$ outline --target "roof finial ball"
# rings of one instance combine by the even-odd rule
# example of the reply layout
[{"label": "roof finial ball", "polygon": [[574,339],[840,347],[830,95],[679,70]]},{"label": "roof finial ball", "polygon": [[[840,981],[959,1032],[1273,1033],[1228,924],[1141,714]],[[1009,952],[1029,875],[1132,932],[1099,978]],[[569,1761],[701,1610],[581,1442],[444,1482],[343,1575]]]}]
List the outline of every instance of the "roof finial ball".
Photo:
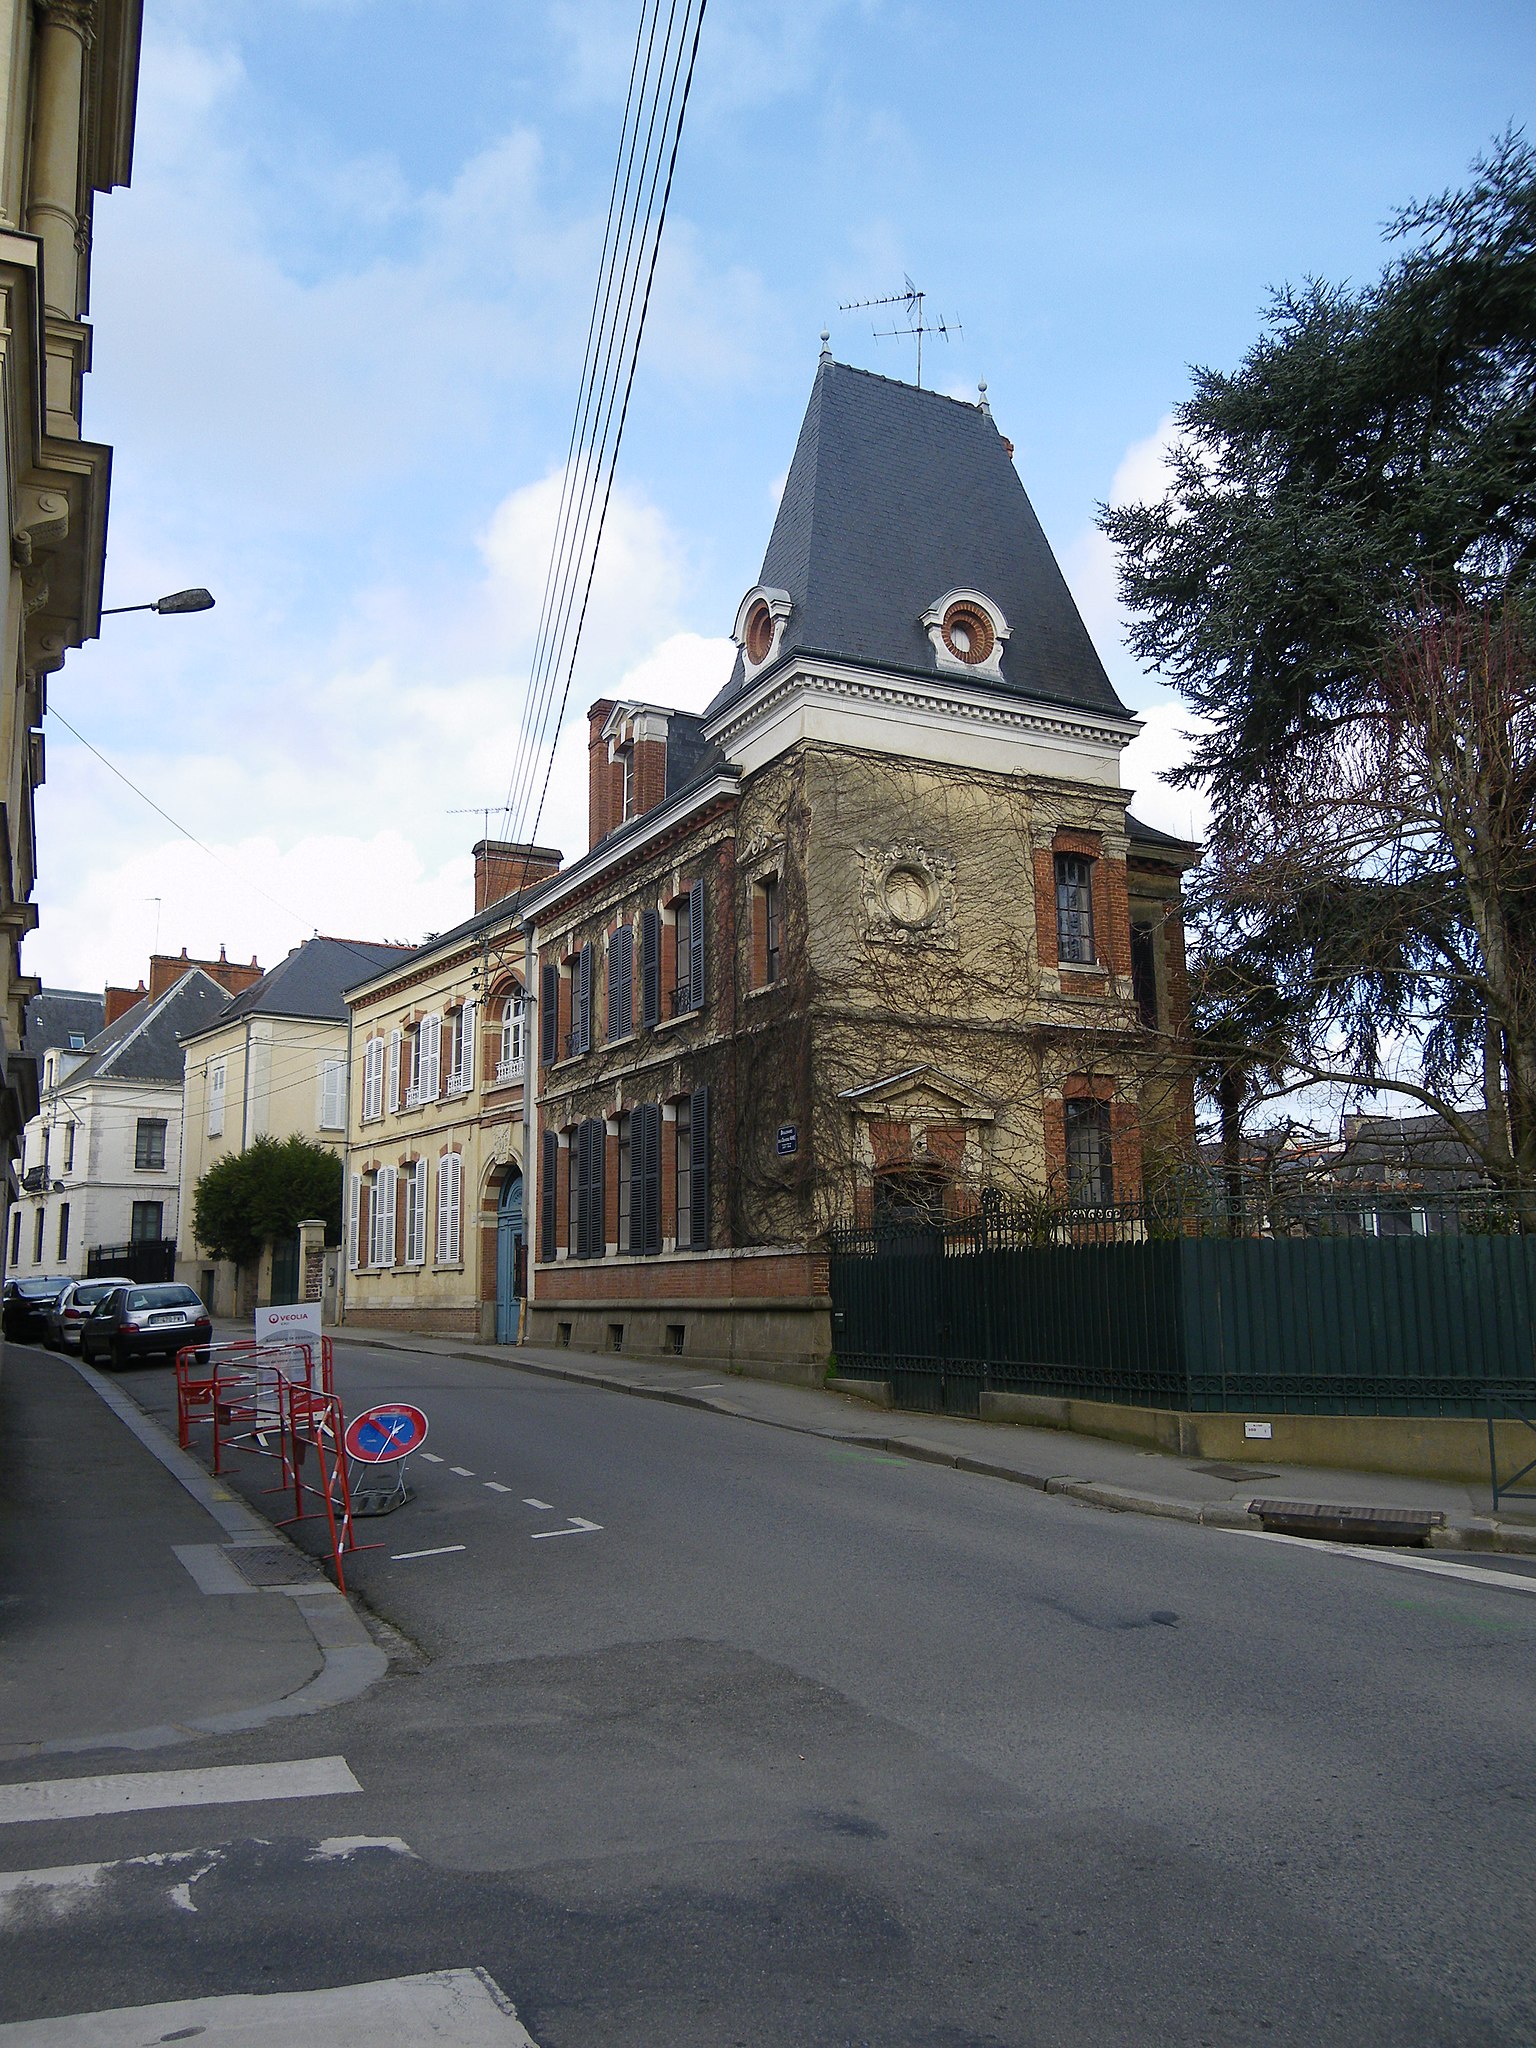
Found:
[{"label": "roof finial ball", "polygon": [[988,395],[988,384],[986,378],[981,378],[978,385],[979,395],[979,408],[984,416],[991,418],[991,410]]},{"label": "roof finial ball", "polygon": [[824,327],[820,333],[820,361],[831,361],[830,338],[829,329]]}]

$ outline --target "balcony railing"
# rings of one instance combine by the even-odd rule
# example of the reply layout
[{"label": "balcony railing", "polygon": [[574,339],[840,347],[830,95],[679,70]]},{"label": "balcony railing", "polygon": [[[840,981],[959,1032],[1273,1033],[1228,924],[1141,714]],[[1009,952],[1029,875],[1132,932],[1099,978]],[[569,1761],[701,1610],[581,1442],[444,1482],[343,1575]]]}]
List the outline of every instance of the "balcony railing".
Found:
[{"label": "balcony railing", "polygon": [[496,1064],[495,1079],[499,1085],[523,1080],[525,1061],[521,1054],[513,1057],[502,1059]]},{"label": "balcony railing", "polygon": [[584,1034],[579,1027],[566,1033],[564,1042],[566,1058],[578,1057],[589,1049],[589,1045],[584,1042]]},{"label": "balcony railing", "polygon": [[469,1093],[471,1086],[470,1078],[467,1072],[451,1072],[447,1079],[445,1094],[450,1097],[459,1097]]},{"label": "balcony railing", "polygon": [[683,1015],[702,1007],[701,1001],[695,999],[691,978],[672,989],[670,993],[670,1014],[674,1017]]},{"label": "balcony railing", "polygon": [[419,1085],[412,1084],[405,1089],[404,1106],[408,1109],[420,1106],[423,1098]]}]

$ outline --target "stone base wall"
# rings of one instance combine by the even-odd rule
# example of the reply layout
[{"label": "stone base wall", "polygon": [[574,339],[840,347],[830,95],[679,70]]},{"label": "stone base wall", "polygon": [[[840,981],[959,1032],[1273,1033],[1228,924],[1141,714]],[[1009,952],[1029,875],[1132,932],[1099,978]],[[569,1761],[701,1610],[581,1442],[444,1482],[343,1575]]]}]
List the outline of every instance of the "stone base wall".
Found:
[{"label": "stone base wall", "polygon": [[480,1337],[480,1317],[476,1307],[439,1308],[408,1306],[389,1308],[370,1308],[353,1306],[348,1308],[341,1333],[349,1328],[412,1332],[431,1335],[462,1335],[478,1341]]},{"label": "stone base wall", "polygon": [[[980,1398],[982,1420],[1060,1429],[1163,1449],[1188,1457],[1258,1466],[1299,1465],[1425,1477],[1489,1485],[1488,1424],[1479,1417],[1330,1416],[1291,1414],[1253,1415],[1155,1410],[1114,1403],[983,1390]],[[1501,1471],[1510,1471],[1529,1454],[1530,1434],[1515,1422],[1497,1424]],[[1272,1433],[1266,1438],[1249,1437],[1245,1424],[1266,1424]]]},{"label": "stone base wall", "polygon": [[528,1345],[637,1357],[671,1358],[708,1364],[749,1376],[805,1385],[822,1385],[831,1348],[830,1305],[826,1300],[739,1301],[729,1307],[702,1303],[696,1298],[639,1301],[620,1297],[598,1306],[583,1302],[535,1304],[529,1312]]}]

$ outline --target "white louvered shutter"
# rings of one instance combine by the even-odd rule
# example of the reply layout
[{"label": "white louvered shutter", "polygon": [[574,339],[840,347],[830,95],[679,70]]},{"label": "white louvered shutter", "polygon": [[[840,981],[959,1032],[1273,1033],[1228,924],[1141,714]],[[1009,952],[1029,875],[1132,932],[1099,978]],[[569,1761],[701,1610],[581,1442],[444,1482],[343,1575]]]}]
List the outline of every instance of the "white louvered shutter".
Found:
[{"label": "white louvered shutter", "polygon": [[348,1208],[348,1266],[355,1271],[358,1265],[360,1208],[361,1204],[361,1177],[354,1173],[350,1178]]},{"label": "white louvered shutter", "polygon": [[441,1033],[441,1018],[435,1014],[423,1019],[420,1027],[419,1098],[423,1103],[437,1100],[440,1093],[441,1080],[440,1063]]},{"label": "white louvered shutter", "polygon": [[472,999],[466,1002],[461,1013],[459,1075],[461,1085],[466,1091],[473,1090],[477,1061],[477,1011],[475,1003]]},{"label": "white louvered shutter", "polygon": [[393,1167],[381,1167],[378,1175],[375,1210],[376,1224],[376,1254],[374,1263],[385,1268],[395,1264],[396,1196],[397,1173]]},{"label": "white louvered shutter", "polygon": [[387,1069],[387,1091],[388,1107],[392,1114],[400,1109],[401,1031],[397,1028],[391,1030],[388,1040]]}]

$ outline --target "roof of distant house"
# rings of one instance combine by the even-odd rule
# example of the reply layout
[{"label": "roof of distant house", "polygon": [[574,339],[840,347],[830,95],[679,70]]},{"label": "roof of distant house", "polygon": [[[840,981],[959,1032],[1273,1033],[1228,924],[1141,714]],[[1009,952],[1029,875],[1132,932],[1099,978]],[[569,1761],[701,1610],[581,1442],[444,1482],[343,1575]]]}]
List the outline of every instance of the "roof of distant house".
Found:
[{"label": "roof of distant house", "polygon": [[158,997],[143,997],[90,1042],[83,1061],[61,1085],[71,1090],[92,1079],[181,1083],[185,1067],[181,1039],[203,1029],[229,1000],[227,991],[201,969],[191,969]]},{"label": "roof of distant house", "polygon": [[200,1033],[256,1014],[345,1023],[349,1017],[344,991],[411,956],[415,947],[316,936],[293,950],[249,988],[228,999],[217,1017],[195,1028]]},{"label": "roof of distant house", "polygon": [[[943,672],[945,680],[1121,717],[1129,715],[1112,687],[989,410],[836,362],[827,355],[818,370],[762,567],[760,584],[787,592],[792,606],[773,669],[794,656],[821,657],[930,677],[942,673],[920,615],[952,590],[978,590],[1001,609],[1010,631],[998,681]],[[712,717],[746,690],[744,662],[739,655],[730,680],[708,708]]]},{"label": "roof of distant house", "polygon": [[29,1000],[22,1043],[23,1053],[37,1057],[49,1050],[82,1050],[102,1029],[106,1012],[102,993],[44,988]]}]

